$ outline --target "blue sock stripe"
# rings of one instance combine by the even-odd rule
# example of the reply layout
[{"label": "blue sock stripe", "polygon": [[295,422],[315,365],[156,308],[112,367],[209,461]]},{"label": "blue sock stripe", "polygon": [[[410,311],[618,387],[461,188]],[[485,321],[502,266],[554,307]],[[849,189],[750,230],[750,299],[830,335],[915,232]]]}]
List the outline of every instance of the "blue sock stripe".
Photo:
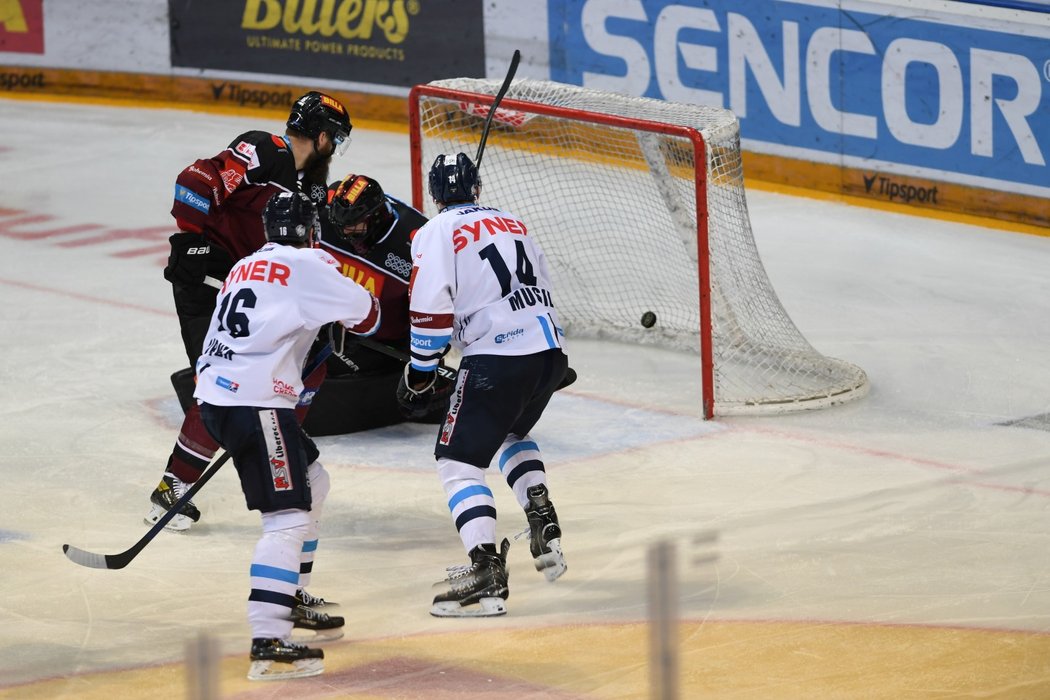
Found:
[{"label": "blue sock stripe", "polygon": [[250,568],[250,577],[266,578],[293,584],[297,583],[299,578],[299,572],[271,566],[253,563]]},{"label": "blue sock stripe", "polygon": [[521,477],[530,472],[545,472],[544,464],[538,460],[527,460],[522,462],[512,469],[506,476],[506,480],[509,486],[513,488],[515,484]]},{"label": "blue sock stripe", "polygon": [[464,525],[473,520],[478,518],[489,517],[495,520],[497,513],[495,507],[487,505],[482,506],[478,506],[467,509],[458,516],[455,521],[456,531],[460,531]]},{"label": "blue sock stripe", "polygon": [[487,486],[481,485],[471,485],[459,491],[452,496],[448,503],[450,512],[454,510],[456,505],[469,498],[475,496],[486,496],[493,498],[492,492]]},{"label": "blue sock stripe", "polygon": [[318,542],[317,538],[312,540],[303,542],[302,552],[305,553],[315,552],[318,546]]},{"label": "blue sock stripe", "polygon": [[500,454],[499,461],[499,469],[503,473],[507,461],[523,451],[528,450],[532,450],[539,451],[538,444],[531,440],[526,441],[520,441],[509,447]]}]

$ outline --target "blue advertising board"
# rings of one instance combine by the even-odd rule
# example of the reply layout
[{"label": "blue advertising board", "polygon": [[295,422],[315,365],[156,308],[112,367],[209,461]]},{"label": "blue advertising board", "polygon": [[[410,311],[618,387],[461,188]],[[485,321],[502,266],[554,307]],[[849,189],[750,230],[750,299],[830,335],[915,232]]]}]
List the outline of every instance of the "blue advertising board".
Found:
[{"label": "blue advertising board", "polygon": [[678,102],[714,105],[732,110],[740,119],[742,136],[749,150],[858,167],[887,166],[900,172],[1029,195],[1050,196],[1050,22],[1023,23],[941,11],[936,3],[908,7],[860,0],[550,0],[548,8],[552,80]]}]

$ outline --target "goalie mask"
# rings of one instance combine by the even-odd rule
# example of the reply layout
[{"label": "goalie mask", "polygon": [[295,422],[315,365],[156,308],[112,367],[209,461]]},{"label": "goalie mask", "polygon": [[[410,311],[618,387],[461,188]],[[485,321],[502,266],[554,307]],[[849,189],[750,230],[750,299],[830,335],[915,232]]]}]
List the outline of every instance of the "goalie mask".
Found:
[{"label": "goalie mask", "polygon": [[367,176],[350,174],[341,181],[330,185],[328,189],[328,221],[333,225],[324,229],[326,238],[333,237],[332,243],[350,246],[358,254],[366,254],[380,238],[388,232],[395,219],[380,184]]},{"label": "goalie mask", "polygon": [[437,157],[429,171],[429,191],[432,198],[444,206],[459,203],[470,203],[475,201],[480,194],[481,182],[477,167],[465,153],[459,153],[454,156],[442,154]]},{"label": "goalie mask", "polygon": [[315,140],[322,131],[328,133],[338,154],[343,155],[349,146],[352,124],[346,108],[336,99],[320,92],[311,91],[296,101],[291,110],[286,126],[291,129]]},{"label": "goalie mask", "polygon": [[282,192],[274,195],[268,202],[262,214],[265,236],[268,241],[303,247],[312,245],[315,232],[319,226],[316,207],[308,196],[299,192]]}]

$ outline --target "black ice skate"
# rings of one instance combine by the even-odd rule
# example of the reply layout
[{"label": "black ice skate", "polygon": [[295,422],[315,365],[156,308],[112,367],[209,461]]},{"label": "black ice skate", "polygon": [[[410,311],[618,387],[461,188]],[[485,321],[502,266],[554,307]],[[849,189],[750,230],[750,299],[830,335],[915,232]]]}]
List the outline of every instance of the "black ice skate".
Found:
[{"label": "black ice skate", "polygon": [[298,588],[295,595],[297,605],[309,608],[316,610],[320,608],[329,607],[336,607],[340,604],[333,601],[329,601],[321,597],[312,595],[303,588]]},{"label": "black ice skate", "polygon": [[314,649],[277,638],[257,638],[252,640],[250,656],[251,663],[248,675],[248,680],[281,680],[314,676],[323,673],[323,666],[324,650]]},{"label": "black ice skate", "polygon": [[[150,497],[152,505],[149,513],[145,518],[145,523],[154,524],[185,494],[189,487],[170,472],[165,472],[160,482]],[[165,526],[166,530],[181,532],[187,530],[200,519],[201,513],[192,501],[187,501],[182,507],[179,513],[172,518]]]},{"label": "black ice skate", "polygon": [[533,556],[535,568],[544,574],[548,582],[553,582],[566,571],[567,567],[560,543],[561,533],[556,512],[549,498],[546,486],[541,484],[527,489],[529,504],[525,510],[530,528],[530,550]]},{"label": "black ice skate", "polygon": [[303,605],[298,605],[290,611],[294,629],[309,631],[315,633],[303,638],[296,637],[293,641],[297,643],[307,642],[312,643],[319,643],[337,640],[343,636],[343,627],[345,622],[343,617],[325,614]]},{"label": "black ice skate", "polygon": [[497,616],[506,614],[505,600],[509,597],[508,578],[506,559],[510,544],[505,538],[498,553],[494,544],[480,544],[470,551],[471,565],[452,568],[446,582],[450,588],[448,592],[435,596],[430,614],[439,617],[464,617]]}]

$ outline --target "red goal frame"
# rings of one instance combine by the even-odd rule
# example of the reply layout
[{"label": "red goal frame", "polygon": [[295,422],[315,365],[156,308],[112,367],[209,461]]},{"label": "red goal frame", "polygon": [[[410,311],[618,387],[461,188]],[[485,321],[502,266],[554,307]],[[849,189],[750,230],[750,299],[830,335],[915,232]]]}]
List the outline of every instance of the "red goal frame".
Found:
[{"label": "red goal frame", "polygon": [[[695,197],[696,205],[699,299],[702,413],[705,420],[714,417],[714,385],[711,310],[710,260],[707,207],[707,169],[706,146],[700,130],[689,127],[509,99],[502,99],[500,108],[547,116],[564,118],[596,125],[602,125],[670,135],[686,139],[692,144],[695,170]],[[410,91],[408,103],[409,111],[412,205],[422,211],[424,207],[424,177],[429,171],[429,164],[422,163],[422,148],[419,105],[421,98],[430,97],[491,106],[495,96],[422,84],[414,86]]]}]

